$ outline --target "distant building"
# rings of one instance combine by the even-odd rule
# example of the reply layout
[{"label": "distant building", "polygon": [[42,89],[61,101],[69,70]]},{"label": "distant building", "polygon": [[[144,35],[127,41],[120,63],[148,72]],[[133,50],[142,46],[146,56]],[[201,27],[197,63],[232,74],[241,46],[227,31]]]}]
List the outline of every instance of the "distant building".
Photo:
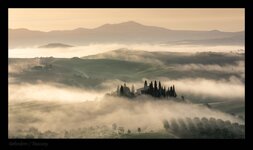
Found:
[{"label": "distant building", "polygon": [[120,89],[118,85],[117,90],[117,95],[119,96],[134,97],[135,93],[130,91],[130,90],[129,86],[128,88],[125,82],[123,87],[121,84]]}]

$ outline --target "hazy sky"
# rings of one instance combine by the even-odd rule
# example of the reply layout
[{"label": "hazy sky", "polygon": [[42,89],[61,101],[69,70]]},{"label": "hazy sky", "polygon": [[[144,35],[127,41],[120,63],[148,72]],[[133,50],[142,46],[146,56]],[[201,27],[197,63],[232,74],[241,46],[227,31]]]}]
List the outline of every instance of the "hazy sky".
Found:
[{"label": "hazy sky", "polygon": [[86,8],[82,9],[9,9],[9,28],[26,28],[34,30],[48,31],[53,30],[58,30],[73,29],[81,27],[86,28],[94,28],[102,25],[106,23],[119,23],[127,21],[135,21],[145,25],[148,25],[164,27],[170,29],[198,30],[215,30],[213,29],[224,31],[240,31],[244,30],[244,9],[168,9],[103,9]]}]

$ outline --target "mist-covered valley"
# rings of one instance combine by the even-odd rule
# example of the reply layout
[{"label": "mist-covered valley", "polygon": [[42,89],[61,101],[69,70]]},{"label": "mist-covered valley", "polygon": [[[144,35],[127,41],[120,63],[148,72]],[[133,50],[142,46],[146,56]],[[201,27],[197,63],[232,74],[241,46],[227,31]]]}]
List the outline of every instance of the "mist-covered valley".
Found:
[{"label": "mist-covered valley", "polygon": [[[9,58],[9,138],[245,138],[245,93],[245,55],[243,51],[217,51],[186,51],[152,51],[152,47],[146,50],[124,49],[108,50],[104,49],[97,53],[92,52],[88,55],[77,54],[71,58],[61,57],[47,57],[17,58],[13,57]],[[124,97],[110,96],[106,93],[115,93],[117,86],[125,84],[130,87],[134,85],[136,91],[143,86],[144,80],[151,81],[160,81],[166,87],[175,85],[177,93],[177,98],[159,99],[144,94],[132,99]],[[53,51],[58,49],[46,49]],[[185,101],[181,101],[183,95]]]},{"label": "mist-covered valley", "polygon": [[220,8],[192,8],[188,9],[180,8],[171,9],[167,8],[158,9],[154,8],[126,8],[112,8],[48,9],[21,9],[9,8],[8,13],[8,130],[8,138],[13,139],[46,139],[56,138],[85,139],[89,138],[130,139],[154,138],[177,139],[245,139],[245,9],[241,8],[224,9]]}]

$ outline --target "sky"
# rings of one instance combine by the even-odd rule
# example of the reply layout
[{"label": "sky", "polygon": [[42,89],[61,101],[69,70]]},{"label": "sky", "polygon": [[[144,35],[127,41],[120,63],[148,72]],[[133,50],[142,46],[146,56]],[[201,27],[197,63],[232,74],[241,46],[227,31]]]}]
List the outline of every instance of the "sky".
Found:
[{"label": "sky", "polygon": [[113,24],[118,23],[129,21],[135,21],[142,24],[146,25],[163,27],[168,29],[179,30],[216,30],[232,32],[240,31],[244,31],[244,26],[245,20],[244,16],[245,11],[243,8],[229,9],[216,9],[218,8],[210,9],[195,9],[183,8],[179,9],[174,8],[160,9],[129,9],[131,8],[117,9],[116,8],[110,9],[101,8],[99,9],[92,8],[72,9],[46,9],[30,8],[26,9],[16,8],[9,8],[9,28],[15,29],[18,28],[26,28],[32,30],[48,31],[55,30],[71,30],[77,28],[95,28],[107,23]]}]

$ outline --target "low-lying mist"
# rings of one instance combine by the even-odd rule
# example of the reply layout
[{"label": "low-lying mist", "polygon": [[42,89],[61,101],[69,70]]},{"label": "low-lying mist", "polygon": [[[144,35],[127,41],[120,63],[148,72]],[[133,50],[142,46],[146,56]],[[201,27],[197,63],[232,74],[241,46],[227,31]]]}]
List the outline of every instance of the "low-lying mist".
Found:
[{"label": "low-lying mist", "polygon": [[95,100],[100,98],[104,95],[100,92],[96,92],[95,90],[88,90],[72,87],[67,86],[60,84],[52,83],[44,84],[46,83],[30,84],[25,83],[23,84],[10,84],[9,87],[9,103],[18,102],[35,101],[56,102],[63,102],[65,103],[82,102],[90,100]]},{"label": "low-lying mist", "polygon": [[[143,44],[135,45],[107,44],[109,45],[94,44],[86,46],[60,49],[59,48],[47,49],[39,48],[9,49],[9,108],[9,138],[120,138],[126,134],[130,137],[140,133],[149,134],[159,133],[156,137],[176,138],[193,137],[199,138],[204,137],[219,137],[243,138],[244,132],[245,67],[242,54],[234,53],[214,54],[206,53],[167,53],[165,57],[162,52],[155,58],[156,53],[141,55],[147,51],[166,51],[177,52],[218,51],[229,52],[245,48],[239,47],[220,47],[176,46],[147,45]],[[131,98],[109,96],[105,94],[115,92],[117,87],[126,83],[130,90],[133,84],[136,90],[142,88],[145,80],[150,81],[161,81],[162,86],[168,87],[174,85],[178,96],[177,98],[157,99],[144,95]],[[122,50],[101,57],[103,61],[99,61],[100,57],[65,59],[59,58],[48,58],[51,68],[39,62],[40,59],[12,59],[12,57],[21,58],[48,56],[69,58],[86,56],[123,48],[138,50],[146,49],[139,56],[133,51],[131,57]],[[121,57],[117,59],[116,53],[120,53]],[[177,132],[178,127],[183,131]],[[145,136],[152,137],[150,134]],[[202,128],[204,123],[205,129]]]},{"label": "low-lying mist", "polygon": [[12,58],[22,58],[45,57],[49,57],[51,56],[63,58],[80,57],[84,56],[93,55],[101,53],[110,51],[112,50],[124,48],[136,50],[154,51],[187,52],[205,52],[209,51],[218,52],[225,52],[236,51],[245,48],[242,46],[215,46],[183,45],[168,45],[146,44],[128,44],[130,45],[123,44],[113,43],[111,44],[92,44],[85,46],[78,46],[70,48],[40,48],[36,47],[26,48],[21,48],[9,49],[9,57]]},{"label": "low-lying mist", "polygon": [[[194,96],[199,97],[199,99],[205,98],[209,97],[210,98],[218,101],[218,99],[222,98],[222,100],[231,100],[231,99],[235,100],[244,101],[245,93],[245,85],[243,81],[241,81],[241,78],[238,78],[234,76],[232,76],[228,79],[223,79],[215,80],[203,78],[192,78],[172,79],[165,77],[159,77],[152,79],[143,78],[142,81],[136,82],[131,82],[127,83],[130,88],[133,84],[136,88],[142,88],[145,80],[149,81],[154,80],[161,81],[162,85],[166,87],[167,88],[170,86],[175,85],[177,93],[180,97],[181,95],[188,96]],[[111,91],[115,91],[118,85],[122,85],[125,81],[117,80],[109,80],[100,84],[101,88],[102,87],[105,89],[110,89]]]},{"label": "low-lying mist", "polygon": [[[10,86],[9,91],[13,94],[9,94],[9,136],[14,137],[18,136],[18,130],[27,130],[32,127],[37,129],[42,132],[50,131],[59,133],[80,128],[86,128],[100,126],[111,128],[114,123],[129,130],[137,132],[137,128],[141,128],[142,132],[158,131],[163,130],[163,122],[165,119],[169,121],[174,118],[188,118],[200,117],[221,119],[225,121],[228,120],[232,123],[244,124],[243,120],[217,110],[213,110],[201,105],[176,102],[172,100],[159,100],[146,96],[141,96],[134,99],[130,99],[119,97],[102,96],[103,94],[99,92],[96,93],[79,89],[72,89],[65,87],[59,87],[39,84],[41,85],[24,85],[20,86],[14,85]],[[58,135],[61,137],[64,135]]]},{"label": "low-lying mist", "polygon": [[216,64],[211,65],[195,64],[178,65],[175,65],[176,70],[181,71],[205,71],[216,72],[233,73],[244,74],[245,70],[245,62],[243,61],[237,61],[236,64],[231,65],[227,64],[223,65],[223,66]]}]

